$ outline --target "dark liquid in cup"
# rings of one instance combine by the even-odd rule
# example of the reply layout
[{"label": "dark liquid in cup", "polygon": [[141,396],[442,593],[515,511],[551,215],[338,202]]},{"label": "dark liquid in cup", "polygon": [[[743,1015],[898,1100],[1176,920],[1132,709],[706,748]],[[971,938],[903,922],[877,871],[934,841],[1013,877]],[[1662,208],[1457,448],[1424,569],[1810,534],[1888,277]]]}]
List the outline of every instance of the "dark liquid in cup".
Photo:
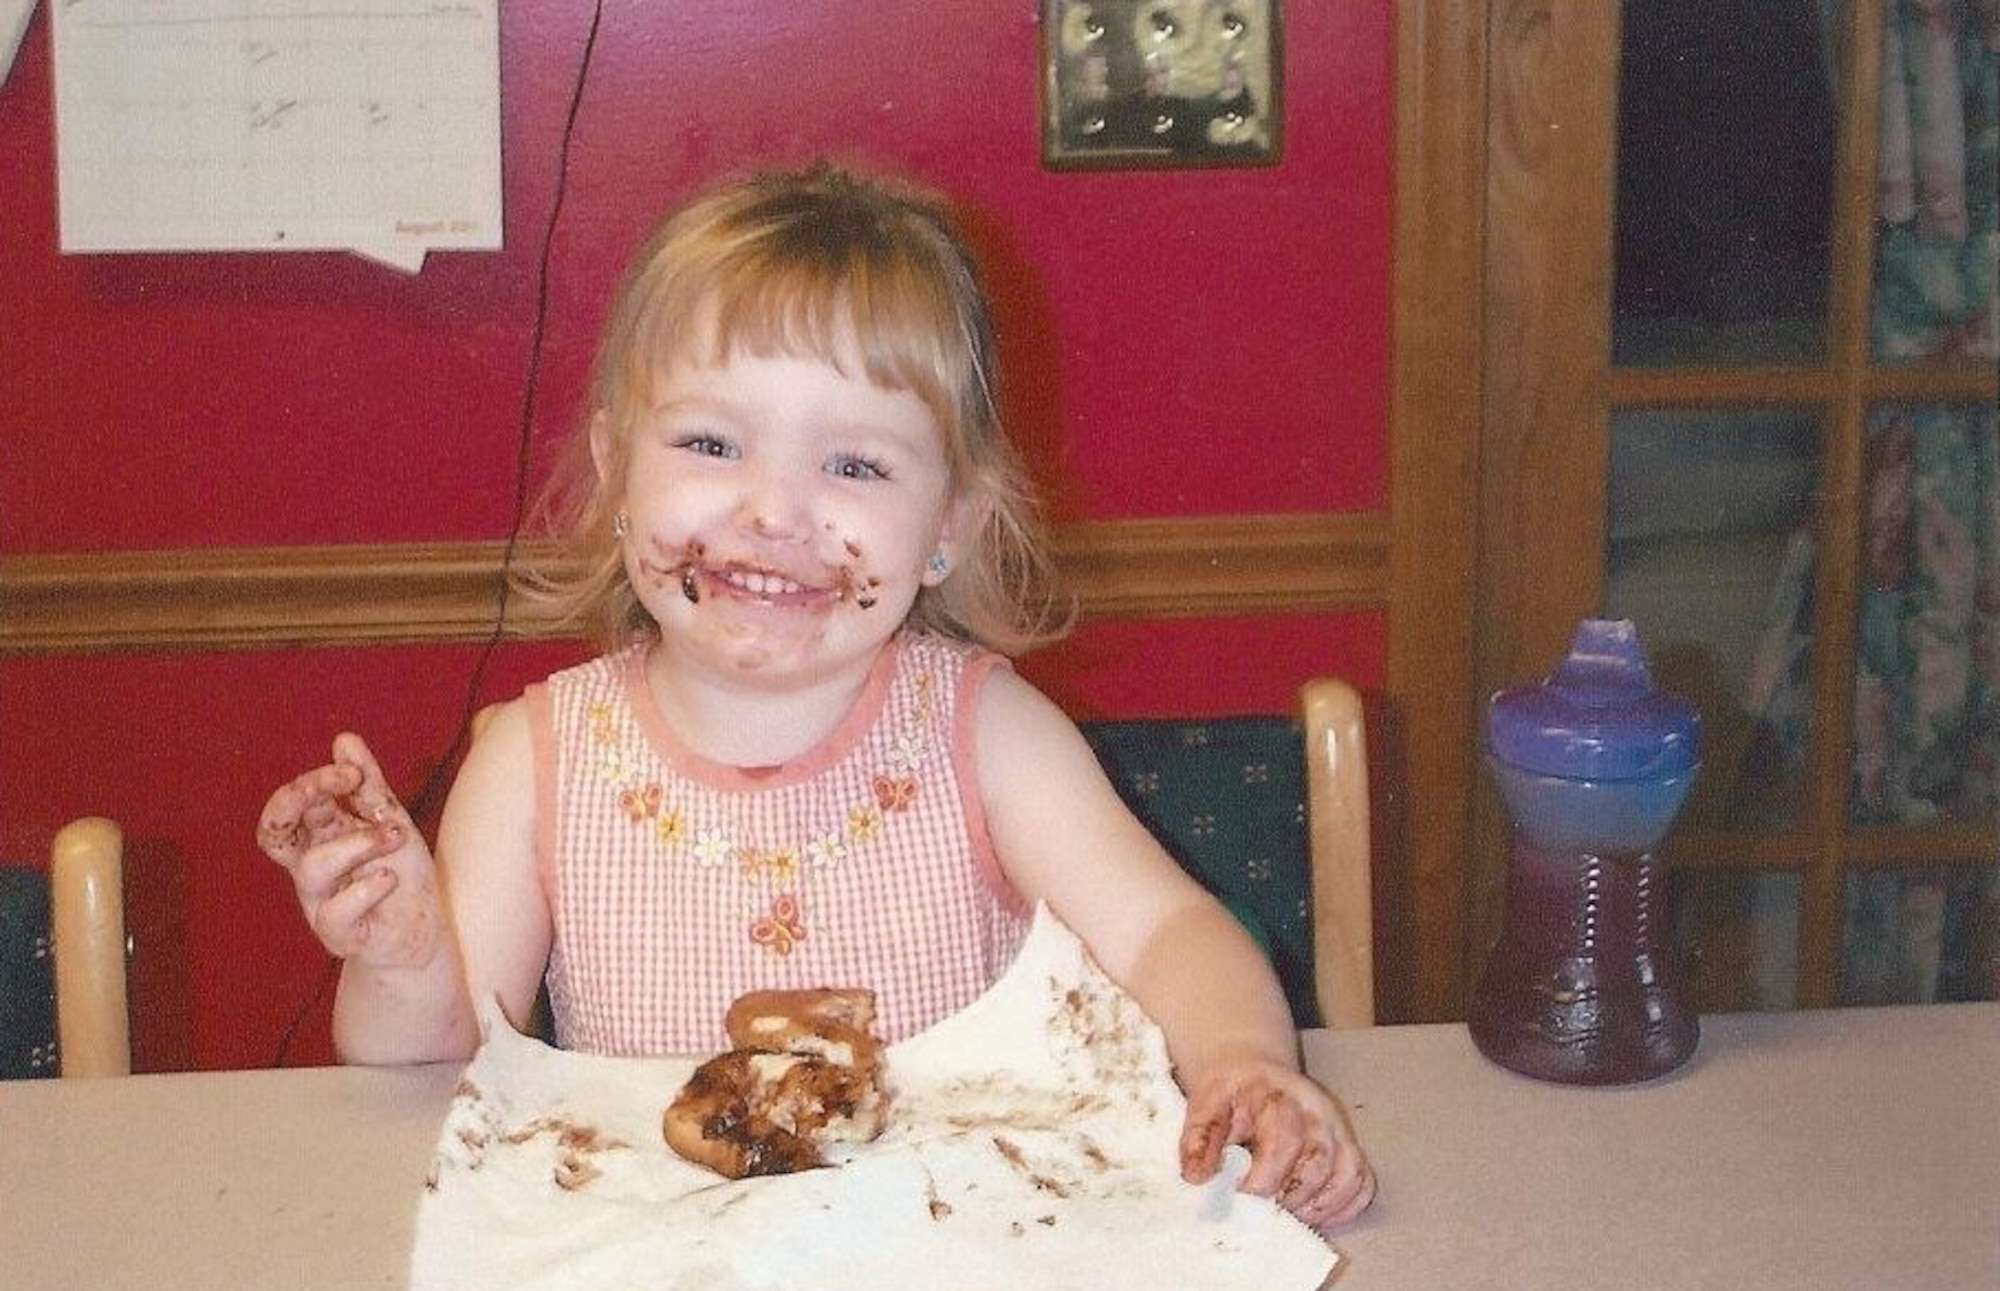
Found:
[{"label": "dark liquid in cup", "polygon": [[1566,853],[1543,849],[1517,838],[1509,872],[1506,929],[1487,962],[1469,1009],[1468,1025],[1476,1045],[1491,1061],[1532,1077],[1568,1084],[1618,1084],[1649,1080],[1677,1068],[1691,1056],[1698,1041],[1698,1019],[1683,1003],[1665,962],[1664,865],[1653,852]]}]

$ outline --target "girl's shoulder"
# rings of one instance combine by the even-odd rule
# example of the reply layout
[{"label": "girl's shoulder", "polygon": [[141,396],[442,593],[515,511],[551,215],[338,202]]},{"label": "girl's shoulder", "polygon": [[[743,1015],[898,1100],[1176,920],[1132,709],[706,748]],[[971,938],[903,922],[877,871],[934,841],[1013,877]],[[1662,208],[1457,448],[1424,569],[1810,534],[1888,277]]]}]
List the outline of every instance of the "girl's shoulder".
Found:
[{"label": "girl's shoulder", "polygon": [[909,629],[896,638],[895,648],[898,652],[900,667],[904,673],[941,670],[952,673],[959,673],[975,667],[988,667],[1005,662],[1005,657],[983,646],[925,629]]},{"label": "girl's shoulder", "polygon": [[528,687],[529,693],[539,688],[559,692],[613,688],[619,687],[629,672],[643,660],[646,648],[644,642],[636,642],[618,650],[606,653],[552,673],[541,682]]},{"label": "girl's shoulder", "polygon": [[924,630],[910,630],[895,641],[896,662],[891,688],[891,705],[913,699],[923,710],[934,710],[938,721],[961,727],[976,720],[994,675],[1012,676],[1011,662],[1003,655],[978,644]]}]

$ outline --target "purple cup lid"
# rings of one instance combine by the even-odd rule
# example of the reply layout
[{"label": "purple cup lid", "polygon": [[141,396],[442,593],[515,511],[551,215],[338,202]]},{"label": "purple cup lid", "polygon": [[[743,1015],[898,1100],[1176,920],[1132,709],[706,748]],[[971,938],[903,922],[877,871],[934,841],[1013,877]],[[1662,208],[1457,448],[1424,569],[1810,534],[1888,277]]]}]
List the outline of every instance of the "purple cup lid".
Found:
[{"label": "purple cup lid", "polygon": [[1634,624],[1628,620],[1585,619],[1579,624],[1567,655],[1543,683],[1502,689],[1488,702],[1488,750],[1499,761],[1540,774],[1580,780],[1631,780],[1673,775],[1693,769],[1699,757],[1699,716],[1688,701],[1654,686]]}]

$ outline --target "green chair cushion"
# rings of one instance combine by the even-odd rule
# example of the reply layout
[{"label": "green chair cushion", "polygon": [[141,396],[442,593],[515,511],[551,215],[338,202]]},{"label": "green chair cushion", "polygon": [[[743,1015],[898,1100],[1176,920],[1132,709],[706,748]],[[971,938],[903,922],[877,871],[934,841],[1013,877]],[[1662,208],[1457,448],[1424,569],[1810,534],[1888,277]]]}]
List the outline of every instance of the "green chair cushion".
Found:
[{"label": "green chair cushion", "polygon": [[53,969],[50,944],[48,875],[44,871],[16,866],[0,866],[0,1080],[58,1075]]},{"label": "green chair cushion", "polygon": [[1314,986],[1310,886],[1311,876],[1303,731],[1297,719],[1273,716],[1241,716],[1201,720],[1137,719],[1084,722],[1081,727],[1120,796],[1177,862],[1231,909],[1271,959],[1299,1027],[1319,1025]]}]

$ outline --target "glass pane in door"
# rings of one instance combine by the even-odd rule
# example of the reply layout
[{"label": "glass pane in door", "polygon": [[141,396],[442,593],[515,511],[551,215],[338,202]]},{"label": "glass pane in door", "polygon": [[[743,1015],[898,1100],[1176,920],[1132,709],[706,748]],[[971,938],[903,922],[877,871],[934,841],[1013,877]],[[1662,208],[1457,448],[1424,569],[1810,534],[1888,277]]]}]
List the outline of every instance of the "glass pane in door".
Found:
[{"label": "glass pane in door", "polygon": [[1825,354],[1836,121],[1839,0],[1623,0],[1617,147],[1613,336],[1615,363],[1631,367],[1810,362]]},{"label": "glass pane in door", "polygon": [[1800,819],[1811,707],[1807,687],[1813,560],[1812,520],[1818,480],[1819,422],[1812,412],[1784,409],[1732,411],[1628,409],[1614,415],[1611,426],[1604,612],[1635,621],[1659,683],[1692,699],[1703,715],[1703,766],[1681,818],[1682,825],[1713,829],[1779,829]]},{"label": "glass pane in door", "polygon": [[1700,1013],[1789,1009],[1796,1005],[1798,924],[1801,883],[1798,874],[1781,872],[1678,871],[1672,873],[1668,887],[1674,964],[1690,1004]]},{"label": "glass pane in door", "polygon": [[1874,351],[1877,361],[2000,359],[2000,296],[1996,295],[1996,253],[2000,251],[2000,21],[1990,0],[1932,0],[1928,3],[1888,3],[1884,30],[1875,293],[1872,314]]},{"label": "glass pane in door", "polygon": [[2000,441],[1993,407],[1926,404],[1878,407],[1870,414],[1865,446],[1850,821],[1870,825],[1991,825],[2000,815]]},{"label": "glass pane in door", "polygon": [[1927,867],[1854,872],[1846,879],[1841,1002],[1860,1006],[2000,999],[2000,865],[1936,865]]}]

